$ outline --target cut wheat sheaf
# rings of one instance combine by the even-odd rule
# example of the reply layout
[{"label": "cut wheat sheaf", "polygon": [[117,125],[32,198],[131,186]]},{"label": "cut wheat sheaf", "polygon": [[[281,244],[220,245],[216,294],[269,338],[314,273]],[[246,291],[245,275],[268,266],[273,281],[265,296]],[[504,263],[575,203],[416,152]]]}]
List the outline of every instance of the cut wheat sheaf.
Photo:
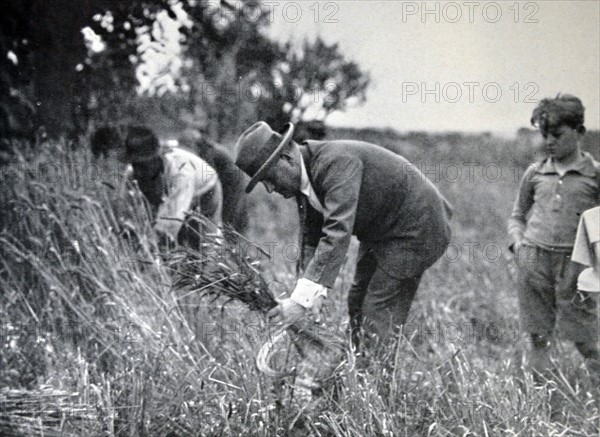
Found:
[{"label": "cut wheat sheaf", "polygon": [[[222,303],[222,309],[230,300],[244,303],[249,309],[265,314],[278,304],[259,270],[260,260],[249,256],[243,248],[253,244],[227,226],[223,232],[219,231],[204,216],[194,215],[201,223],[201,247],[196,250],[185,247],[179,247],[168,255],[167,267],[174,272],[174,288],[179,293],[178,300],[195,293]],[[319,387],[338,374],[343,362],[345,340],[340,336],[314,332],[309,319],[295,324],[283,326],[262,346],[257,356],[257,368],[268,376],[277,377],[293,374],[304,374],[300,377],[306,385],[315,388]],[[292,343],[301,359],[291,362],[286,362],[283,369],[274,369],[272,363],[276,355],[281,353],[281,346],[288,340]]]}]

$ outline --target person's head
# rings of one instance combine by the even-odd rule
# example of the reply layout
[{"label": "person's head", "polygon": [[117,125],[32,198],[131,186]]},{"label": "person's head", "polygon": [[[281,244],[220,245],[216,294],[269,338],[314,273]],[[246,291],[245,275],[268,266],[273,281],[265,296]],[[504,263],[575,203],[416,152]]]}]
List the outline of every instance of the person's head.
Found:
[{"label": "person's head", "polygon": [[131,126],[128,128],[124,151],[120,160],[131,164],[134,170],[134,176],[139,179],[152,178],[163,170],[163,163],[160,154],[160,145],[157,137],[152,130],[144,126]]},{"label": "person's head", "polygon": [[294,141],[300,144],[307,140],[323,140],[327,133],[327,129],[325,123],[319,120],[312,120],[308,121],[302,121],[296,124],[295,128]]},{"label": "person's head", "polygon": [[548,156],[560,161],[571,157],[578,153],[581,140],[585,132],[584,121],[584,113],[585,109],[580,99],[574,96],[565,94],[563,95],[559,94],[556,98],[547,98],[542,100],[534,110],[531,119],[531,124],[539,129],[544,139],[544,144],[545,152]]},{"label": "person's head", "polygon": [[124,140],[118,127],[110,125],[102,125],[93,132],[90,139],[90,147],[94,158],[99,158],[100,156],[107,158],[112,150],[117,150],[122,149]]},{"label": "person's head", "polygon": [[294,129],[293,124],[289,123],[282,133],[276,133],[266,122],[258,122],[253,125],[242,134],[236,144],[237,158],[235,164],[251,178],[245,192],[250,192],[261,181],[269,192],[275,191],[287,198],[297,195],[300,189],[301,169],[301,155],[297,144],[291,141]]}]

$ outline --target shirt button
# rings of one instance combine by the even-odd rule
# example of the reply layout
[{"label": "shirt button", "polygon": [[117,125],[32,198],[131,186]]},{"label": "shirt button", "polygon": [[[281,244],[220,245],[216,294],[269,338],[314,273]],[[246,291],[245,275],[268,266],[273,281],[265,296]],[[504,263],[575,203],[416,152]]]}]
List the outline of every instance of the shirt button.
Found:
[{"label": "shirt button", "polygon": [[561,180],[560,179],[558,183],[561,184],[564,182]]}]

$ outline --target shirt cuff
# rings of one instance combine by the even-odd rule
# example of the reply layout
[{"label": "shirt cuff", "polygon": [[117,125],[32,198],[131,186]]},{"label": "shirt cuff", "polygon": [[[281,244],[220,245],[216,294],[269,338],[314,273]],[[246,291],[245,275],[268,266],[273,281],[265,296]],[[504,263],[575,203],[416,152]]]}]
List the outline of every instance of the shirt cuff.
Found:
[{"label": "shirt cuff", "polygon": [[295,288],[290,297],[290,299],[307,309],[312,307],[316,298],[320,296],[327,297],[327,288],[322,285],[305,278],[299,279]]}]

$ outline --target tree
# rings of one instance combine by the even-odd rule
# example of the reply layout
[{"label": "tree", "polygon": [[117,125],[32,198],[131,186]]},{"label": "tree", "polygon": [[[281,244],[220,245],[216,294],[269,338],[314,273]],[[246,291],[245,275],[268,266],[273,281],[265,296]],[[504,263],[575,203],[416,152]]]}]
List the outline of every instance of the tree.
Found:
[{"label": "tree", "polygon": [[[352,101],[363,102],[369,78],[354,62],[345,60],[337,44],[328,45],[318,37],[312,44],[305,40],[299,50],[290,43],[281,45],[269,39],[265,31],[269,23],[267,9],[256,8],[261,4],[253,0],[243,0],[242,6],[222,0],[218,3],[193,0],[80,0],[75,5],[69,0],[8,0],[1,17],[0,44],[0,122],[6,125],[15,120],[13,106],[21,108],[25,118],[31,119],[35,109],[37,126],[44,126],[51,136],[84,132],[91,116],[105,122],[147,119],[147,111],[159,111],[164,118],[192,123],[220,139],[261,117],[276,126],[313,117],[322,122],[333,110],[344,110]],[[163,27],[167,15],[181,24],[177,30],[182,51],[174,55],[165,45]],[[147,55],[163,50],[172,57],[163,70],[143,75]],[[261,11],[257,16],[239,15],[245,7]],[[89,39],[101,40],[104,50],[95,50]]]},{"label": "tree", "polygon": [[282,58],[276,64],[270,76],[271,83],[263,89],[259,103],[259,116],[277,127],[288,121],[298,122],[308,118],[324,122],[329,114],[337,110],[343,111],[352,103],[360,104],[366,100],[366,90],[370,81],[368,74],[362,71],[356,63],[345,59],[344,55],[340,52],[338,44],[328,44],[318,37],[312,43],[305,39],[299,50],[295,49],[292,43],[288,42],[281,47]]},{"label": "tree", "polygon": [[210,7],[206,2],[200,2],[187,10],[194,24],[186,34],[186,57],[190,62],[184,74],[185,84],[189,91],[186,97],[189,114],[203,113],[204,118],[201,122],[204,126],[196,126],[204,129],[214,138],[221,140],[232,132],[236,132],[256,119],[257,96],[252,92],[258,89],[262,78],[266,77],[280,57],[279,47],[269,39],[264,31],[268,25],[268,16],[265,10],[251,19],[239,15],[245,6],[255,7],[259,4],[255,1],[246,0],[236,7],[226,2],[222,2],[219,8]]},{"label": "tree", "polygon": [[[0,32],[2,67],[1,86],[8,89],[9,93],[25,95],[36,108],[36,124],[44,127],[50,135],[56,137],[67,132],[74,133],[81,130],[86,117],[90,94],[90,73],[97,72],[92,67],[81,30],[94,24],[93,16],[103,16],[108,10],[120,21],[119,26],[129,19],[132,24],[121,42],[111,41],[110,47],[116,47],[118,52],[130,54],[135,51],[135,28],[152,21],[156,12],[167,5],[167,0],[149,0],[129,2],[114,0],[78,0],[75,5],[71,0],[10,0],[3,7],[2,28]],[[10,51],[16,68],[10,67],[5,61]],[[123,36],[123,28],[114,34]],[[17,73],[6,75],[11,68]],[[106,35],[112,32],[102,32]],[[99,23],[95,28],[100,29]]]}]

